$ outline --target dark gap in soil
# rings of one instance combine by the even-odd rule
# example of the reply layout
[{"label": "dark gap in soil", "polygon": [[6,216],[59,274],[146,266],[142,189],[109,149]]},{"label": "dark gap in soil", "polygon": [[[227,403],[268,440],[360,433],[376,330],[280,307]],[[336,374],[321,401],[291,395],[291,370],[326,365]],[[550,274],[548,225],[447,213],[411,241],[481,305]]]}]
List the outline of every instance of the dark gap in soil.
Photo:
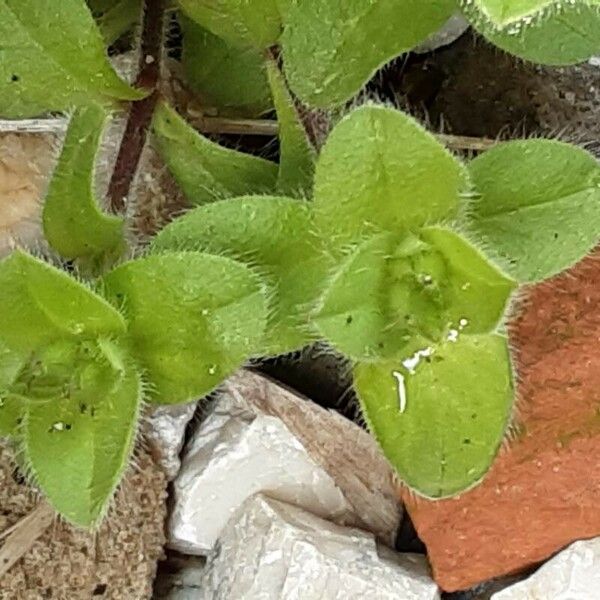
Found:
[{"label": "dark gap in soil", "polygon": [[278,381],[325,408],[333,409],[352,421],[359,422],[358,415],[358,404],[351,386],[352,382],[349,365],[345,360],[332,351],[318,344],[295,353],[275,358],[265,359],[254,365],[254,369]]},{"label": "dark gap in soil", "polygon": [[409,513],[405,510],[397,537],[395,547],[398,552],[407,553],[427,554],[426,546],[419,537]]}]

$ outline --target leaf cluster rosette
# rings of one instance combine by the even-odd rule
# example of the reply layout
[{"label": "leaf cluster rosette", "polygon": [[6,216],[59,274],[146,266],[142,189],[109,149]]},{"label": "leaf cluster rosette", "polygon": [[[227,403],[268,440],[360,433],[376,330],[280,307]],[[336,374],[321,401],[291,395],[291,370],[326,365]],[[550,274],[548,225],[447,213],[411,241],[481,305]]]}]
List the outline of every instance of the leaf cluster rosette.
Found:
[{"label": "leaf cluster rosette", "polygon": [[[190,203],[200,205],[165,228],[152,242],[152,251],[197,250],[229,256],[261,273],[269,288],[269,320],[262,354],[271,355],[292,351],[317,340],[325,340],[354,364],[355,387],[366,422],[404,482],[419,494],[436,498],[455,494],[476,484],[488,470],[507,431],[515,400],[513,365],[504,326],[519,285],[544,280],[574,264],[597,244],[600,227],[600,167],[587,151],[555,141],[533,140],[502,143],[464,165],[411,117],[389,108],[368,104],[349,113],[335,125],[316,161],[312,183],[302,185],[308,196],[295,198],[276,195],[278,183],[258,194],[236,197],[233,192],[206,204],[206,193],[224,190],[222,179],[213,189],[211,177],[198,176],[197,184],[187,187]],[[168,107],[160,107],[154,129],[168,164],[205,164],[203,156],[189,153],[192,146],[202,153],[207,143]],[[189,135],[191,143],[168,142]],[[165,124],[179,135],[164,136]]]}]

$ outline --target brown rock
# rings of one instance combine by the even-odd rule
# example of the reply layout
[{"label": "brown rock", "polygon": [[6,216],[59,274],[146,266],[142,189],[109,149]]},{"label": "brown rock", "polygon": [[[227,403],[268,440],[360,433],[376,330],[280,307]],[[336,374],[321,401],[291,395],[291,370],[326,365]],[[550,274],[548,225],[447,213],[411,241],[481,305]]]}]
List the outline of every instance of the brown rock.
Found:
[{"label": "brown rock", "polygon": [[393,546],[397,529],[402,518],[403,510],[394,493],[394,476],[391,468],[371,436],[334,411],[324,409],[268,378],[248,371],[240,371],[226,382],[225,390],[235,390],[249,404],[264,414],[279,418],[306,449],[311,458],[329,474],[341,490],[356,516],[348,525],[362,528],[373,533],[384,543]]},{"label": "brown rock", "polygon": [[518,354],[519,392],[516,421],[517,434],[502,453],[481,485],[460,497],[437,502],[418,500],[405,493],[407,505],[419,534],[427,546],[436,581],[447,591],[463,589],[484,580],[524,569],[544,559],[575,540],[600,535],[600,368],[600,256],[596,254],[565,274],[532,289],[523,303],[523,310],[512,326],[511,337]]}]

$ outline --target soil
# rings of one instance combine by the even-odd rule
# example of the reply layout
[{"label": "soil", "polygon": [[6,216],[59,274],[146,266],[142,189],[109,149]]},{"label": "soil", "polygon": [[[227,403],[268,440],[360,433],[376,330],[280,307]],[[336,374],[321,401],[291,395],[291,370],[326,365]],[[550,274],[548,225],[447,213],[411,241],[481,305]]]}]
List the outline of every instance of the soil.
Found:
[{"label": "soil", "polygon": [[[164,536],[163,525],[166,514],[166,477],[147,452],[140,449],[135,467],[130,470],[115,499],[107,519],[96,533],[87,533],[56,519],[25,555],[0,578],[0,600],[89,600],[93,598],[109,600],[142,600],[150,598],[157,563],[163,552]],[[30,486],[18,476],[13,468],[12,452],[4,445],[0,445],[0,531],[5,531],[32,512],[38,502]]]},{"label": "soil", "polygon": [[458,135],[495,138],[538,136],[556,137],[600,148],[600,69],[589,64],[562,68],[549,68],[520,61],[468,32],[452,45],[427,55],[413,55],[383,71],[373,89],[375,93],[415,113],[430,124],[432,129]]}]

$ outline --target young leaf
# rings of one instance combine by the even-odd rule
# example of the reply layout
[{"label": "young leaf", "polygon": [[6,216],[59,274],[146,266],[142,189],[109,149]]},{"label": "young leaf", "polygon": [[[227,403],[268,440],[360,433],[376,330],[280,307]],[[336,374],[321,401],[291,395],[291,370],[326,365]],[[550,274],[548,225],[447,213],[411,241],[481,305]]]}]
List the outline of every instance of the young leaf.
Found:
[{"label": "young leaf", "polygon": [[573,265],[594,247],[600,239],[600,165],[593,156],[581,149],[564,143],[546,140],[529,140],[503,143],[486,152],[471,162],[470,170],[474,185],[481,196],[473,203],[467,226],[482,240],[490,255],[502,262],[509,273],[521,282],[539,281],[552,276]]},{"label": "young leaf", "polygon": [[410,235],[402,237],[384,233],[363,243],[342,263],[325,292],[313,320],[320,332],[338,349],[355,360],[369,361],[408,355],[415,344],[424,344],[426,339],[435,344],[447,336],[451,339],[464,330],[470,334],[494,331],[502,318],[515,283],[500,272],[463,238],[450,230],[439,227],[423,229],[420,236]]},{"label": "young leaf", "polygon": [[332,343],[337,349],[354,360],[371,360],[382,357],[395,355],[403,350],[411,340],[412,333],[410,328],[403,319],[389,309],[388,302],[388,292],[393,284],[393,279],[388,270],[388,260],[392,253],[396,240],[391,234],[382,234],[371,239],[358,246],[341,265],[330,282],[313,317],[314,324],[325,339]]},{"label": "young leaf", "polygon": [[459,206],[459,195],[465,183],[465,172],[460,162],[456,159],[412,118],[393,109],[370,105],[355,110],[334,128],[320,155],[316,168],[314,202],[316,223],[325,236],[329,236],[334,246],[351,243],[374,231],[400,232],[455,217]]},{"label": "young leaf", "polygon": [[600,1],[592,0],[460,0],[467,16],[477,29],[499,47],[522,58],[545,64],[564,65],[582,62],[600,51]]},{"label": "young leaf", "polygon": [[93,101],[105,103],[109,100],[138,100],[145,94],[132,88],[120,79],[109,64],[101,35],[84,0],[0,0],[0,38],[5,42],[0,63],[0,115],[10,118],[33,116],[50,111],[61,111]]},{"label": "young leaf", "polygon": [[102,298],[63,272],[21,251],[16,251],[0,263],[0,339],[13,351],[24,354],[57,339],[73,338],[77,336],[118,335],[125,332],[126,324],[120,313]]},{"label": "young leaf", "polygon": [[467,489],[482,479],[497,453],[510,417],[513,403],[513,389],[511,367],[506,339],[497,335],[464,336],[456,341],[426,348],[403,361],[357,365],[354,372],[355,384],[364,417],[387,457],[405,483],[418,494],[432,498],[450,496]]},{"label": "young leaf", "polygon": [[23,419],[26,407],[21,398],[15,396],[5,391],[0,390],[0,438],[11,437],[17,437],[19,434],[19,429]]},{"label": "young leaf", "polygon": [[315,339],[309,330],[308,316],[328,271],[326,255],[322,252],[320,239],[314,234],[309,207],[301,201],[277,197],[243,197],[216,202],[193,210],[169,225],[158,234],[152,246],[155,251],[174,250],[200,250],[214,254],[225,255],[255,267],[265,278],[272,290],[269,322],[261,354],[270,355],[282,354],[301,348]]},{"label": "young leaf", "polygon": [[206,395],[261,347],[265,331],[267,314],[265,290],[259,278],[247,267],[231,259],[194,252],[181,252],[156,255],[123,264],[104,277],[108,297],[118,304],[122,304],[129,321],[129,333],[133,355],[147,371],[151,385],[150,400],[156,403],[171,404],[184,402]]},{"label": "young leaf", "polygon": [[25,459],[34,479],[53,506],[64,518],[79,526],[92,527],[100,521],[129,462],[136,432],[142,389],[140,376],[123,351],[111,342],[103,339],[101,346],[108,350],[108,356],[99,352],[86,361],[72,365],[74,376],[64,395],[55,397],[43,402],[28,402],[24,427]]},{"label": "young leaf", "polygon": [[446,270],[443,283],[445,302],[447,307],[446,320],[454,329],[465,328],[469,334],[492,332],[496,329],[504,315],[511,295],[517,286],[516,282],[487,260],[484,255],[457,233],[446,228],[438,227],[422,229],[421,238],[440,254],[444,258]]},{"label": "young leaf", "polygon": [[48,190],[43,213],[44,233],[51,246],[66,259],[81,259],[88,264],[101,264],[105,261],[117,257],[124,250],[125,244],[123,218],[105,214],[100,210],[93,191],[95,161],[105,123],[108,116],[104,108],[94,103],[77,110],[72,117],[61,155]]},{"label": "young leaf", "polygon": [[316,157],[316,152],[308,137],[299,115],[294,101],[289,92],[284,78],[275,60],[269,60],[267,67],[269,81],[276,110],[279,127],[280,157],[279,174],[277,188],[280,193],[295,196],[309,194],[312,190]]},{"label": "young leaf", "polygon": [[277,183],[277,165],[269,161],[223,147],[209,140],[197,132],[189,125],[172,109],[164,104],[158,106],[154,117],[153,128],[157,148],[176,180],[191,203],[195,205],[202,205],[222,198],[255,193],[268,193],[274,191]]},{"label": "young leaf", "polygon": [[200,26],[190,19],[183,17],[181,21],[184,33],[182,62],[186,76],[186,81],[193,90],[198,93],[204,104],[218,108],[220,113],[251,117],[260,115],[272,109],[273,105],[265,70],[265,61],[260,52],[253,48],[234,46]]},{"label": "young leaf", "polygon": [[281,21],[277,4],[279,0],[177,0],[186,15],[216,35],[237,46],[251,46],[261,50],[277,43],[281,29]]},{"label": "young leaf", "polygon": [[443,25],[457,8],[454,0],[346,0],[342,2],[327,0],[283,0],[284,29],[281,40],[287,77],[293,91],[306,103],[321,107],[340,104],[353,97],[371,77],[377,69],[396,56],[414,47]]}]

